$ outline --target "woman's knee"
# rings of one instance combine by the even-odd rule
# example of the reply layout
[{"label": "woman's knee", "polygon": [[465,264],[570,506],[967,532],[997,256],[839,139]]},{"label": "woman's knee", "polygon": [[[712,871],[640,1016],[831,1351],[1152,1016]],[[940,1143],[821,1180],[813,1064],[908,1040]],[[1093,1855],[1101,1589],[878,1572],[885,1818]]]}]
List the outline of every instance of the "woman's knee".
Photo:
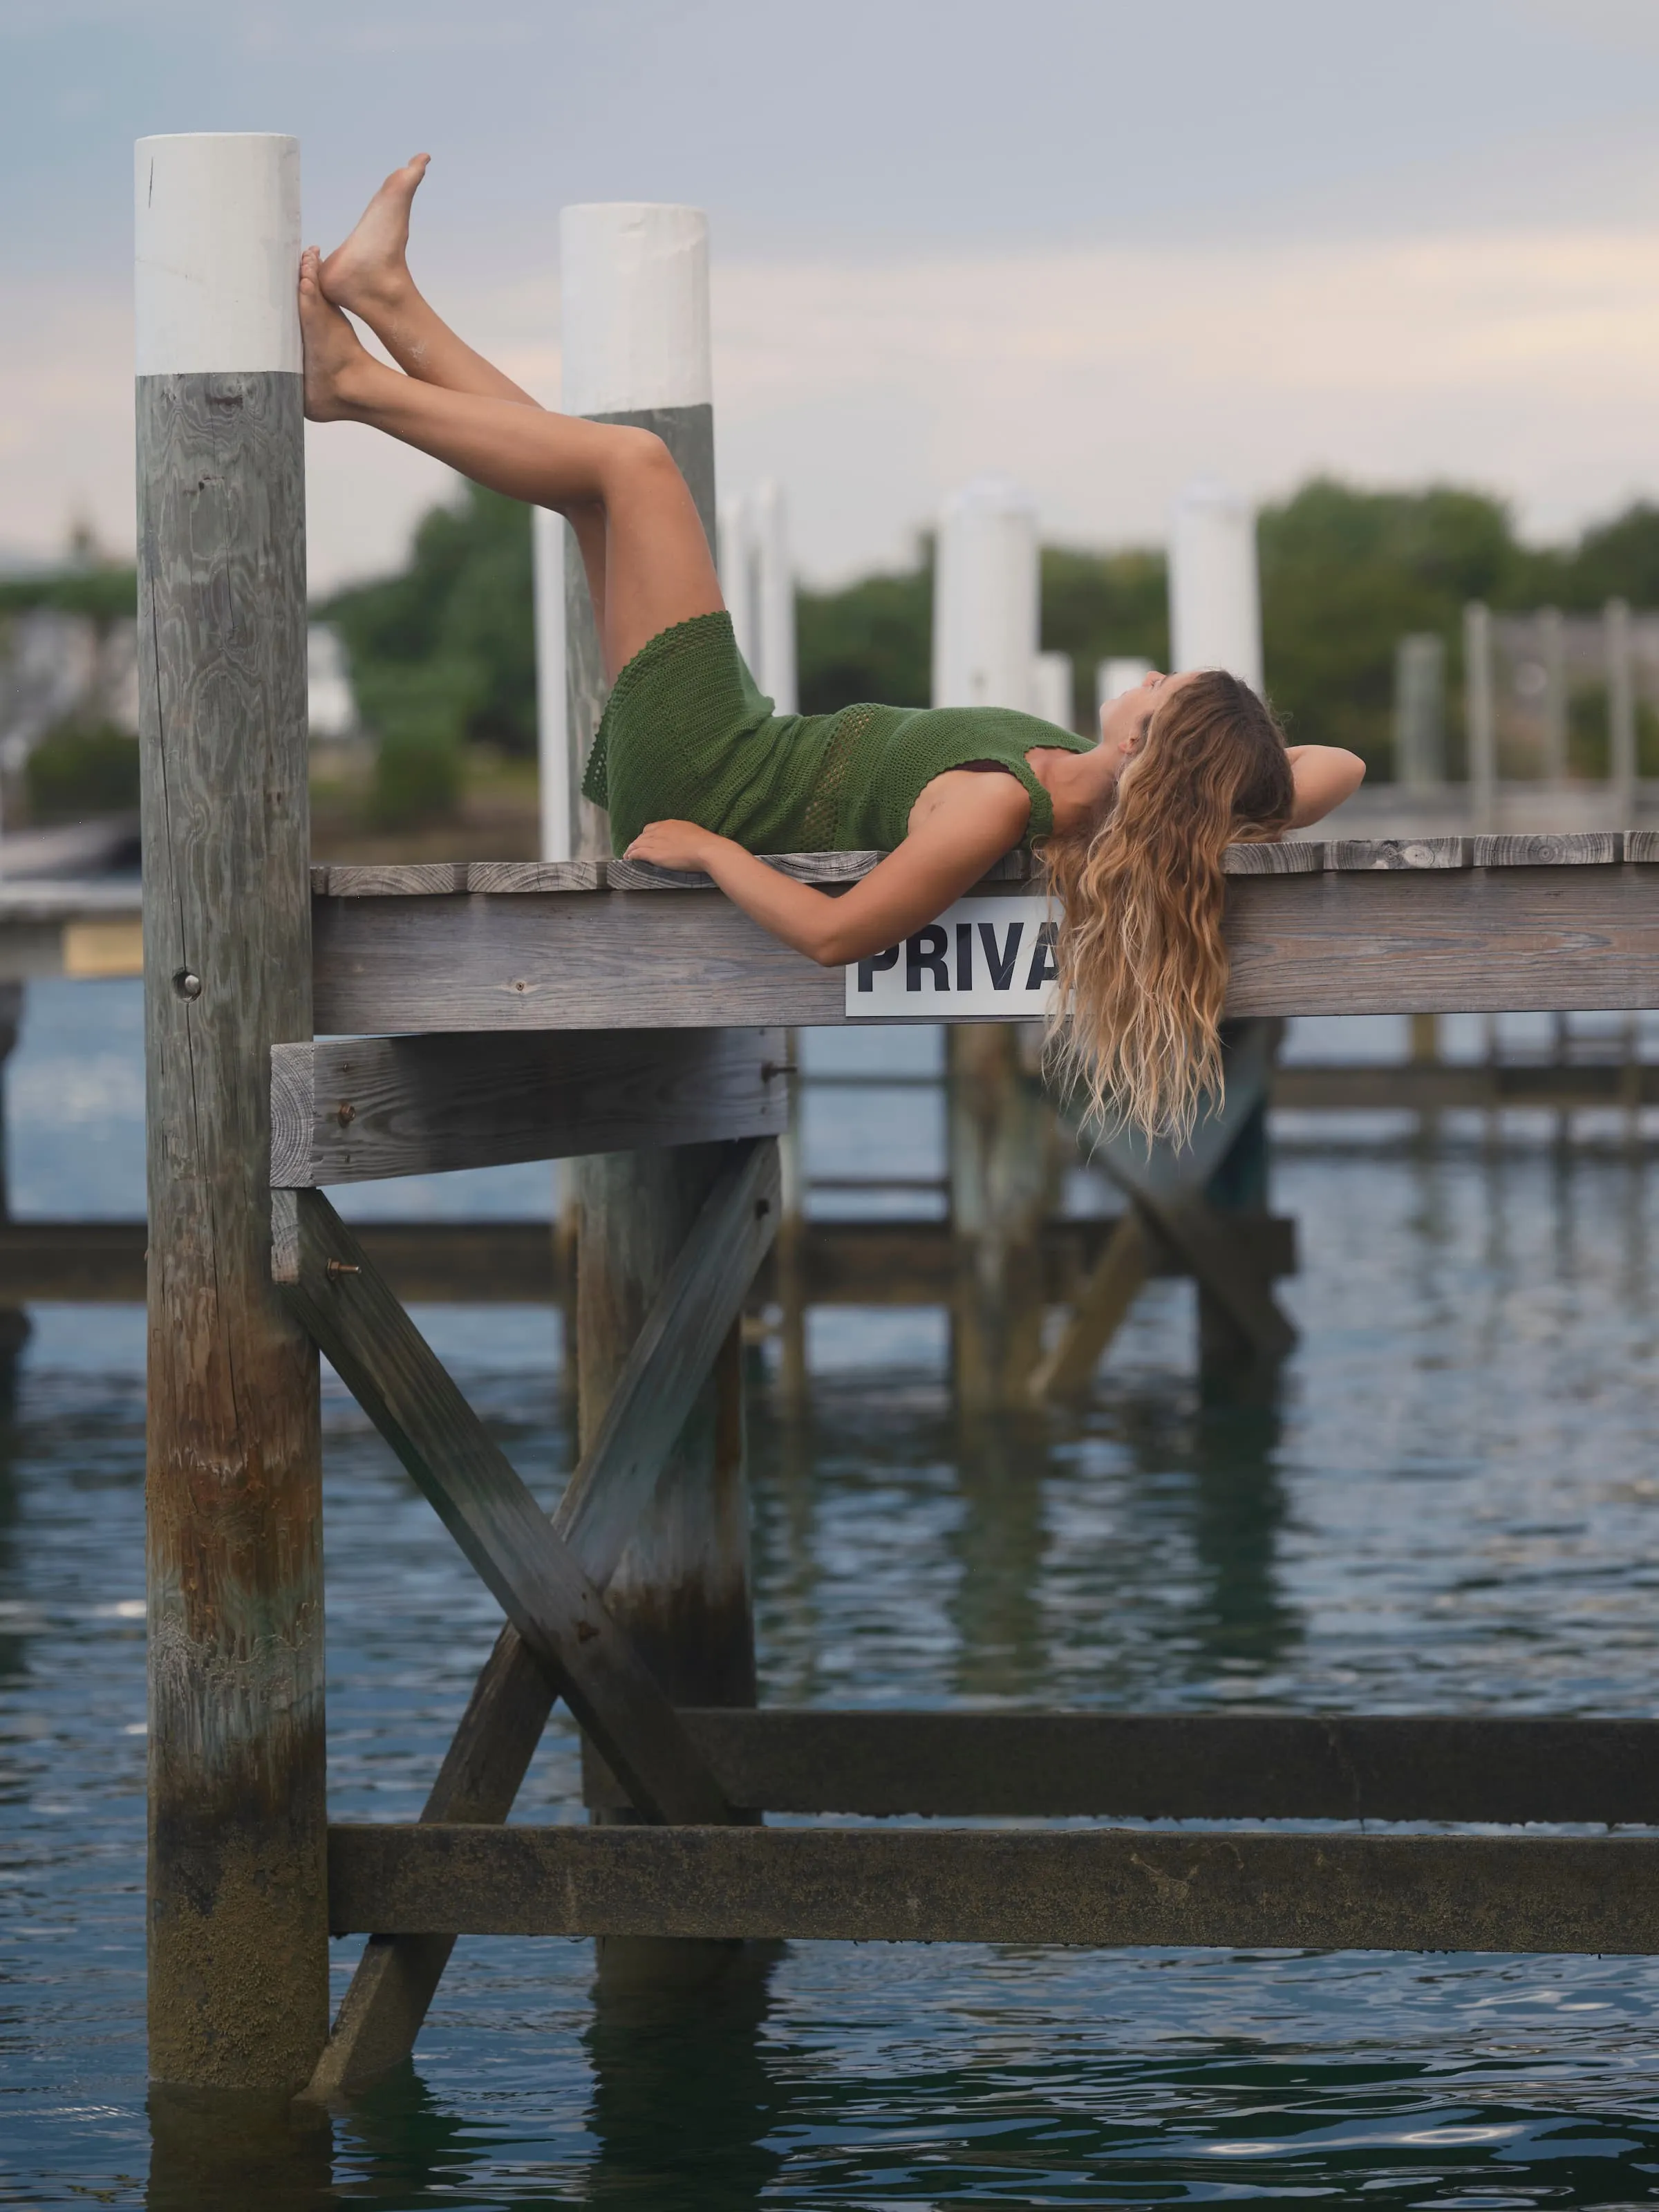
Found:
[{"label": "woman's knee", "polygon": [[617,434],[607,459],[613,484],[631,486],[677,477],[680,472],[665,441],[656,433],[629,426],[617,426]]}]

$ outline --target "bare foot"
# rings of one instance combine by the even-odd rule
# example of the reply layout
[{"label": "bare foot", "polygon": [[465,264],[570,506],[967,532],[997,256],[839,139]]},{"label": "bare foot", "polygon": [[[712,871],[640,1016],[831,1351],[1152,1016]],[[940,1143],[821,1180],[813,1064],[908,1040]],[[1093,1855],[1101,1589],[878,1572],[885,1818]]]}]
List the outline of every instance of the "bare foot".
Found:
[{"label": "bare foot", "polygon": [[353,410],[347,392],[358,368],[374,366],[344,313],[325,297],[319,283],[319,252],[313,246],[302,252],[299,280],[299,310],[304,356],[304,410],[308,420],[326,421],[349,417]]},{"label": "bare foot", "polygon": [[413,288],[405,258],[411,204],[431,157],[421,153],[386,178],[349,237],[320,264],[320,284],[323,296],[334,306],[365,314],[398,307]]}]

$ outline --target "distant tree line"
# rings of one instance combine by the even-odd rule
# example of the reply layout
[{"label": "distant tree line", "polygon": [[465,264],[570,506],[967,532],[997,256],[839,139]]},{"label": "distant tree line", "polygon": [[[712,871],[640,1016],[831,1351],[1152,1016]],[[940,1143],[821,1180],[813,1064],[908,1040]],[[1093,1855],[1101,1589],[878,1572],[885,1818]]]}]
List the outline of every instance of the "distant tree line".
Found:
[{"label": "distant tree line", "polygon": [[[1565,611],[1591,611],[1615,595],[1638,607],[1659,607],[1659,505],[1639,502],[1565,544],[1539,549],[1522,544],[1502,501],[1456,486],[1371,493],[1320,477],[1258,515],[1267,675],[1273,701],[1296,739],[1350,744],[1385,772],[1389,760],[1395,646],[1405,632],[1435,631],[1447,640],[1455,708],[1464,604],[1478,598],[1500,611],[1555,605]],[[535,700],[529,512],[520,505],[474,486],[421,521],[402,573],[338,592],[316,611],[343,630],[364,720],[415,781],[445,785],[462,746],[483,743],[514,755],[534,751]],[[910,568],[798,596],[802,707],[824,712],[860,699],[927,704],[931,661],[932,546],[925,538]],[[1161,665],[1168,654],[1165,557],[1154,548],[1100,553],[1052,546],[1042,555],[1042,646],[1073,656],[1079,726],[1092,716],[1095,664],[1109,655],[1142,655]],[[106,569],[34,583],[0,583],[0,610],[45,602],[108,617],[133,606],[131,573]]]}]

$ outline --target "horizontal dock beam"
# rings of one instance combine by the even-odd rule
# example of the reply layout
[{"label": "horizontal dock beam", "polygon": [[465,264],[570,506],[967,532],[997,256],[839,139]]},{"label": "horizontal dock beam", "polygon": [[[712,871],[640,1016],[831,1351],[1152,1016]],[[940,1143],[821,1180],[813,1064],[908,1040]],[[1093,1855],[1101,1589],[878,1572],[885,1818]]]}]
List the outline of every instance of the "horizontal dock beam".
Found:
[{"label": "horizontal dock beam", "polygon": [[950,1830],[410,1826],[332,1826],[329,1839],[330,1921],[335,1932],[962,1942],[1103,1946],[1166,1945],[1640,1954],[1659,1951],[1659,1839],[1235,1832],[1194,1837],[1138,1829],[1006,1832]]},{"label": "horizontal dock beam", "polygon": [[[858,1711],[775,1708],[682,1712],[687,1731],[732,1802],[774,1814],[886,1816],[1352,1820],[1576,1823],[1659,1826],[1659,1721],[1601,1718]],[[589,1802],[607,1808],[627,1803],[590,1753]]]},{"label": "horizontal dock beam", "polygon": [[682,1030],[362,1037],[278,1045],[271,1054],[271,1186],[307,1188],[635,1149],[782,1134],[789,1115],[786,1040],[775,1029]]},{"label": "horizontal dock beam", "polygon": [[[771,937],[714,890],[618,862],[592,865],[587,888],[545,889],[546,869],[455,868],[446,890],[431,889],[436,870],[324,871],[313,881],[316,1027],[319,1034],[839,1025],[848,1021],[843,971],[820,968]],[[1294,843],[1232,848],[1227,930],[1233,966],[1227,1011],[1233,1016],[1464,1011],[1640,1009],[1659,1006],[1659,836],[1644,832],[1569,838],[1440,839],[1407,846]],[[874,856],[834,854],[780,861],[792,873],[833,886],[851,880]],[[918,1022],[956,1019],[951,991],[930,987],[915,1000]],[[1030,897],[1016,869],[1002,868],[981,888],[990,896]]]},{"label": "horizontal dock beam", "polygon": [[[545,1220],[357,1222],[353,1233],[401,1302],[418,1304],[538,1304],[559,1302],[573,1289],[558,1240]],[[804,1228],[800,1254],[804,1295],[809,1305],[921,1307],[951,1303],[973,1249],[971,1240],[957,1240],[945,1221],[811,1222]],[[147,1227],[141,1222],[0,1222],[0,1304],[137,1303],[144,1298]],[[1044,1299],[1052,1304],[1073,1304],[1116,1223],[1117,1216],[1049,1223],[1041,1236]],[[1288,1217],[1247,1217],[1262,1266],[1273,1277],[1296,1273],[1296,1223]],[[751,1304],[764,1304],[775,1294],[775,1267],[769,1255],[757,1277]],[[1181,1279],[1190,1272],[1178,1256],[1160,1245],[1152,1273]]]}]

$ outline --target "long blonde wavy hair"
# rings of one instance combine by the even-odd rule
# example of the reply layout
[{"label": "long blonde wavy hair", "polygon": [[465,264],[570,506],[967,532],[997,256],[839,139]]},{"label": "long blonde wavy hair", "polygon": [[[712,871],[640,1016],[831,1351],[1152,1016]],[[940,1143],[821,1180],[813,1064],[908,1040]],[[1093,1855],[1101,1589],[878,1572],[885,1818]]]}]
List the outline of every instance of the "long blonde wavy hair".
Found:
[{"label": "long blonde wavy hair", "polygon": [[1278,837],[1291,822],[1295,793],[1284,734],[1269,709],[1249,687],[1223,671],[1194,675],[1154,711],[1141,751],[1103,817],[1079,831],[1047,840],[1041,855],[1061,913],[1054,944],[1059,981],[1047,1044],[1050,1064],[1091,1121],[1187,1143],[1206,1095],[1218,1101],[1223,1088],[1219,1030],[1229,966],[1222,934],[1224,849],[1230,842]]}]

